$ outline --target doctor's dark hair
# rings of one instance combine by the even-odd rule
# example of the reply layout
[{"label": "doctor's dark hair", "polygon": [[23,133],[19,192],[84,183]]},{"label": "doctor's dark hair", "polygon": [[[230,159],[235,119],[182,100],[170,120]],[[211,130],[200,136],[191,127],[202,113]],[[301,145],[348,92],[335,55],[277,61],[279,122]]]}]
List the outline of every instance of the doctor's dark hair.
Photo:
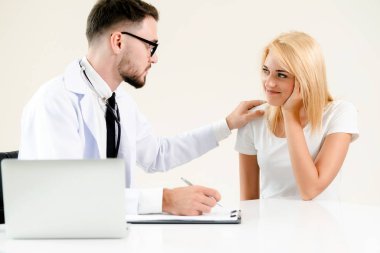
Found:
[{"label": "doctor's dark hair", "polygon": [[93,39],[102,34],[105,30],[118,23],[125,21],[133,23],[138,23],[142,21],[145,17],[149,16],[153,17],[157,22],[159,18],[158,10],[153,6],[147,3],[140,0],[99,0],[92,9],[87,19],[86,37],[90,45]]}]

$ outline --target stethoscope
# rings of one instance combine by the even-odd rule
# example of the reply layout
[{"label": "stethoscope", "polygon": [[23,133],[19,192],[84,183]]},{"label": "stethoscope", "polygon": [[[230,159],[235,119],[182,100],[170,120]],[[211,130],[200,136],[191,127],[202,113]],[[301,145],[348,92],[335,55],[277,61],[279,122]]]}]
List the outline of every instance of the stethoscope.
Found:
[{"label": "stethoscope", "polygon": [[116,146],[116,158],[117,156],[120,144],[121,136],[121,131],[120,116],[118,107],[117,102],[115,109],[109,104],[106,98],[101,96],[98,91],[97,91],[87,75],[85,70],[86,70],[85,66],[81,65],[81,59],[79,62],[80,69],[81,69],[83,74],[87,81],[90,86],[91,90],[102,100],[107,109],[111,110],[112,114],[111,114],[113,118],[117,124],[118,132]]}]

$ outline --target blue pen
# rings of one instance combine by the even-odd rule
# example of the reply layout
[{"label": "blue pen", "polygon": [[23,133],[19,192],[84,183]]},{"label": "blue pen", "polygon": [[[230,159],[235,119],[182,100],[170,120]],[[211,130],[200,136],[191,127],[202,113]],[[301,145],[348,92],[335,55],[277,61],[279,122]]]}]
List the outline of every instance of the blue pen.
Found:
[{"label": "blue pen", "polygon": [[[182,177],[181,176],[181,180],[187,184],[189,186],[193,186],[193,184],[189,181],[186,179]],[[221,205],[217,202],[216,204],[221,207],[224,207]],[[217,200],[212,196],[209,196],[209,197],[215,199],[213,200]]]}]

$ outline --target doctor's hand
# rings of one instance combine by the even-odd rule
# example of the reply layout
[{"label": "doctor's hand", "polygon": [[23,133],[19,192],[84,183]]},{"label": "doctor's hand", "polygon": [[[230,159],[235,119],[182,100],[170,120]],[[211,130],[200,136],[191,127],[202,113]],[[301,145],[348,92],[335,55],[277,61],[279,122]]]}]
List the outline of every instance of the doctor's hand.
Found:
[{"label": "doctor's hand", "polygon": [[163,193],[163,202],[162,207],[163,211],[175,215],[182,215],[193,216],[200,215],[204,213],[209,213],[211,210],[221,198],[219,192],[213,189],[200,186],[190,186],[186,187],[181,187],[172,189],[168,189],[164,188]]},{"label": "doctor's hand", "polygon": [[258,100],[252,100],[250,101],[244,101],[239,104],[234,110],[234,111],[229,114],[226,119],[227,124],[230,130],[241,128],[254,119],[259,117],[263,115],[264,111],[262,110],[250,111],[251,109],[264,103],[266,103],[266,101]]}]

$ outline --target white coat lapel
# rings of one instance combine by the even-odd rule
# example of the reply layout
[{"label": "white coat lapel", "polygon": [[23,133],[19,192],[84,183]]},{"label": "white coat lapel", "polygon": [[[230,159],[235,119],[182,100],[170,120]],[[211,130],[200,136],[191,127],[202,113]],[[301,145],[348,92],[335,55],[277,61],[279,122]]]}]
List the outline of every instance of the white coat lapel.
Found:
[{"label": "white coat lapel", "polygon": [[95,107],[93,106],[97,104],[97,101],[93,101],[96,99],[91,95],[93,94],[85,94],[81,100],[80,102],[82,110],[82,114],[84,122],[84,123],[88,128],[94,137],[96,141],[99,152],[99,156],[102,160],[106,158],[106,142],[102,143],[101,139],[102,140],[106,138],[101,138],[102,130],[101,132],[100,125],[103,123],[98,121],[103,120],[105,119],[104,118],[99,116]]},{"label": "white coat lapel", "polygon": [[93,136],[96,141],[100,159],[106,158],[106,143],[101,143],[102,138],[101,137],[100,122],[98,121],[104,119],[99,119],[98,115],[94,106],[98,103],[92,95],[91,90],[84,79],[83,74],[78,61],[74,61],[74,62],[70,64],[66,70],[64,75],[65,81],[65,87],[72,92],[76,93],[81,96],[80,101],[80,105],[84,123]]}]

